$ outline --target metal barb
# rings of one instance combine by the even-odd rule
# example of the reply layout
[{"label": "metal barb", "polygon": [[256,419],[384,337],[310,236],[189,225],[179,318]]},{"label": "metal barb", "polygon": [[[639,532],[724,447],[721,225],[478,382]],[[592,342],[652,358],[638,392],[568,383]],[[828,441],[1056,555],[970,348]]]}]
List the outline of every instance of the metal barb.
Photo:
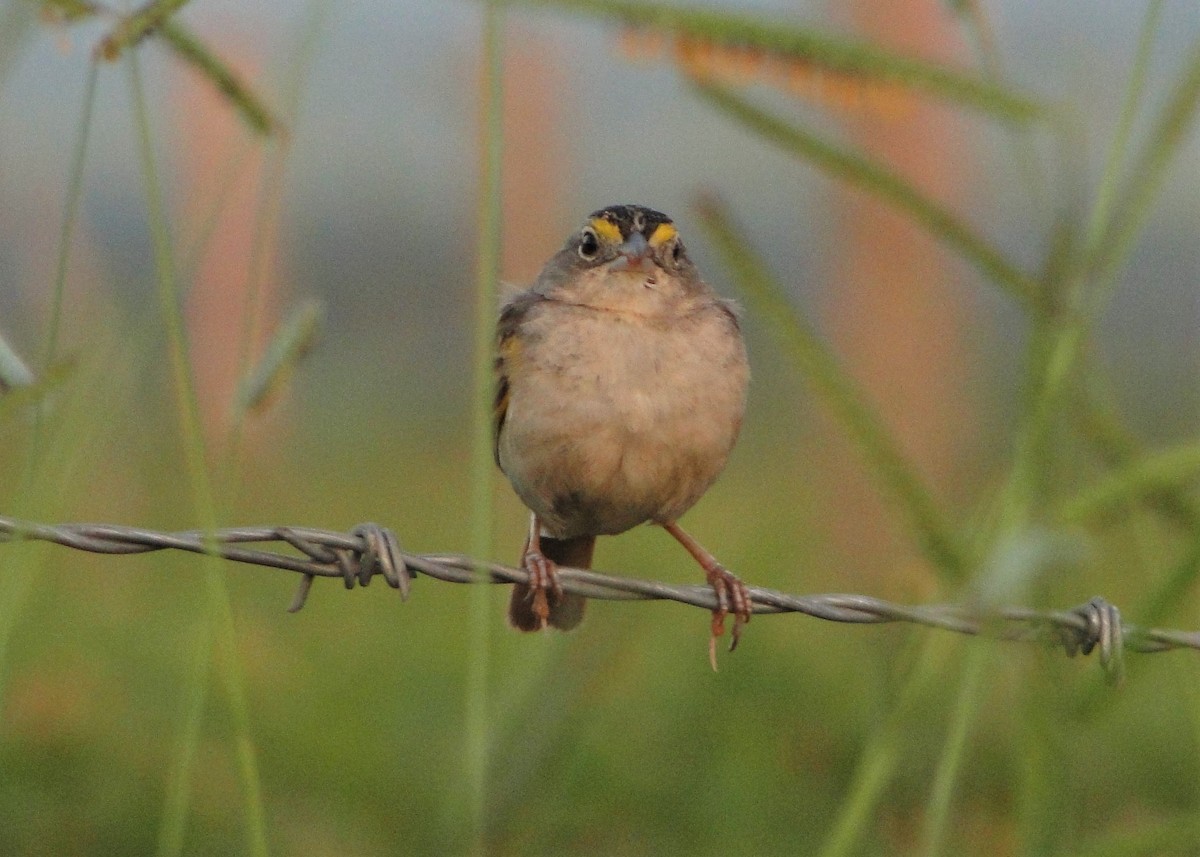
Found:
[{"label": "metal barb", "polygon": [[1099,657],[1101,665],[1110,684],[1117,685],[1123,680],[1124,633],[1118,608],[1097,595],[1073,611],[1085,620],[1085,631],[1078,641],[1078,651],[1087,656],[1098,646],[1100,651]]}]

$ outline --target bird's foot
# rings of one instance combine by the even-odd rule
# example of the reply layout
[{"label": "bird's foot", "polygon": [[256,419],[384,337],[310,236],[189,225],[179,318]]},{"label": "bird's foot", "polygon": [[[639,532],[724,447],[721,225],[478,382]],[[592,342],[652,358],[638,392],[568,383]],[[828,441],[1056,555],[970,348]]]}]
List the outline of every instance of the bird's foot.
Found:
[{"label": "bird's foot", "polygon": [[543,630],[547,625],[550,613],[550,605],[547,593],[552,592],[557,600],[564,593],[557,578],[557,565],[539,551],[531,549],[526,551],[523,557],[523,565],[529,576],[528,584],[529,596],[532,602],[532,610]]},{"label": "bird's foot", "polygon": [[752,605],[748,589],[741,579],[716,562],[705,566],[706,579],[716,595],[718,606],[713,612],[709,650],[710,660],[713,670],[717,671],[716,650],[717,639],[725,633],[725,617],[732,612],[734,619],[729,651],[736,649],[744,626],[750,619]]}]

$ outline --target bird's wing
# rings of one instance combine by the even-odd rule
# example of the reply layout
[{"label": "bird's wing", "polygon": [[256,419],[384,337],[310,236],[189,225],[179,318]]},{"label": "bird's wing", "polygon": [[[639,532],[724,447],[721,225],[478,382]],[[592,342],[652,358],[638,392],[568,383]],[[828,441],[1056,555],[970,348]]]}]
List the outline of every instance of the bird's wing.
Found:
[{"label": "bird's wing", "polygon": [[495,379],[495,394],[493,408],[493,453],[498,466],[500,465],[499,454],[499,442],[504,425],[508,407],[511,387],[511,379],[514,373],[521,371],[521,358],[523,347],[521,328],[531,309],[546,298],[530,290],[515,295],[502,306],[497,324],[496,353],[494,365]]}]

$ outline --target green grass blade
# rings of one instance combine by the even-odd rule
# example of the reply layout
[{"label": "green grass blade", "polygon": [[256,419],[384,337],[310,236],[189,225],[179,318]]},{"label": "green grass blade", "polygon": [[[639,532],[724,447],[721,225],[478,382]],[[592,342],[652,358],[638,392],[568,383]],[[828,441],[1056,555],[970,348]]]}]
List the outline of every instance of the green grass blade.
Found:
[{"label": "green grass blade", "polygon": [[[298,122],[302,94],[308,82],[317,48],[328,25],[330,0],[312,0],[296,47],[288,53],[290,68],[280,75],[283,81],[277,104],[278,114],[272,113],[260,99],[243,86],[241,90],[249,95],[238,109],[243,111],[243,118],[252,128],[265,122],[283,129]],[[251,161],[250,156],[256,149],[257,141],[243,140],[212,195],[213,201],[206,214],[196,219],[199,225],[181,258],[182,282],[190,282],[211,236],[229,199]],[[284,146],[273,150],[261,197],[255,243],[252,249],[251,276],[260,279],[265,260],[264,247],[268,210],[277,209],[282,194]],[[188,33],[172,22],[165,36],[168,41],[179,38],[188,39]],[[238,359],[243,371],[249,362],[249,354],[241,354]],[[219,88],[225,86],[223,73],[217,73],[214,82]],[[253,322],[249,313],[243,330],[253,330]],[[243,347],[251,341],[243,337]],[[182,42],[172,46],[182,48]]]},{"label": "green grass blade", "polygon": [[[1062,279],[1069,283],[1068,307],[1074,311],[1057,331],[1047,382],[1042,385],[1043,409],[1049,411],[1057,399],[1068,392],[1068,375],[1076,370],[1081,382],[1076,393],[1078,406],[1073,409],[1077,431],[1093,445],[1108,466],[1128,465],[1140,453],[1140,445],[1122,423],[1111,403],[1111,396],[1101,397],[1099,389],[1103,381],[1089,357],[1088,345],[1092,328],[1107,304],[1115,285],[1116,258],[1129,250],[1116,248],[1113,242],[1114,209],[1129,205],[1117,202],[1117,192],[1137,111],[1145,96],[1148,71],[1163,8],[1162,0],[1153,0],[1147,6],[1116,129],[1109,146],[1100,183],[1088,221],[1082,255],[1072,260],[1073,266]],[[1191,529],[1200,519],[1200,509],[1193,500],[1174,488],[1153,491],[1137,499],[1167,518]],[[1195,81],[1188,85],[1186,74],[1169,108],[1165,111],[1158,127],[1175,129],[1165,137],[1174,137],[1187,122],[1188,110],[1194,111],[1196,98]],[[1140,167],[1131,172],[1135,186],[1140,173],[1143,199],[1148,202],[1155,179],[1145,173],[1150,162],[1144,154]],[[1164,148],[1153,161],[1168,157]]]},{"label": "green grass blade", "polygon": [[[951,10],[958,19],[967,39],[972,44],[983,79],[989,83],[999,86],[1005,86],[1003,65],[995,34],[980,0],[956,0],[950,3]],[[1017,129],[1008,135],[1013,155],[1014,163],[1024,185],[1029,204],[1029,215],[1047,211],[1048,185],[1044,168],[1032,138]]]},{"label": "green grass blade", "polygon": [[1024,409],[1012,443],[1013,450],[1006,480],[1000,494],[998,533],[1014,532],[1027,526],[1048,503],[1058,476],[1058,443],[1061,439],[1060,394],[1067,386],[1076,346],[1077,328],[1066,328],[1071,336],[1061,337],[1050,316],[1041,316],[1034,319],[1026,349],[1025,396]]},{"label": "green grass blade", "polygon": [[[1085,372],[1085,383],[1078,393],[1077,412],[1079,416],[1079,427],[1083,436],[1096,451],[1102,462],[1110,468],[1127,465],[1144,454],[1141,442],[1124,423],[1114,404],[1111,390],[1101,389],[1099,373],[1095,371]],[[1176,489],[1141,498],[1146,505],[1166,520],[1190,532],[1200,528],[1200,504]]]},{"label": "green grass blade", "polygon": [[1050,113],[1041,103],[966,73],[926,61],[891,53],[871,44],[817,32],[808,28],[735,13],[670,4],[627,0],[523,0],[530,5],[544,6],[611,19],[628,26],[650,29],[710,43],[760,49],[777,57],[797,60],[815,69],[906,88],[975,109],[1009,122],[1026,123],[1048,119]]},{"label": "green grass blade", "polygon": [[179,720],[183,724],[178,737],[175,757],[167,779],[163,822],[158,832],[157,853],[160,857],[174,857],[183,853],[187,817],[191,794],[191,787],[198,747],[201,742],[204,711],[207,704],[212,652],[211,628],[200,622],[192,645],[193,663]]},{"label": "green grass blade", "polygon": [[97,57],[110,61],[116,60],[126,50],[137,45],[150,34],[161,29],[171,16],[190,0],[150,0],[144,5],[121,17],[117,25],[97,46]]},{"label": "green grass blade", "polygon": [[[1100,253],[1122,164],[1126,158],[1130,133],[1142,95],[1161,4],[1156,1],[1148,6],[1114,136],[1109,146],[1099,188],[1087,224],[1080,252],[1073,240],[1057,265],[1052,257],[1043,280],[1056,295],[1062,311],[1045,321],[1036,338],[1046,346],[1034,370],[1030,389],[1034,390],[1027,430],[1022,433],[1021,442],[1033,449],[1047,447],[1049,436],[1071,384],[1087,366],[1079,364],[1090,339],[1092,325],[1111,296],[1114,280],[1111,276],[1087,277],[1089,261]],[[1032,476],[1048,481],[1050,473],[1044,462],[1030,459]]]},{"label": "green grass blade", "polygon": [[204,519],[207,529],[216,529],[215,500],[207,471],[205,445],[201,429],[200,411],[191,376],[189,348],[182,313],[180,297],[176,279],[172,245],[155,162],[148,114],[139,67],[135,56],[131,55],[129,64],[135,123],[147,200],[147,209],[153,249],[160,316],[167,338],[172,383],[188,474],[194,493],[195,514]]},{"label": "green grass blade", "polygon": [[695,88],[703,99],[762,138],[811,163],[832,177],[862,189],[901,210],[1017,300],[1028,306],[1036,304],[1038,291],[1034,283],[964,222],[885,167],[858,154],[829,142],[784,121],[724,88],[700,84]]},{"label": "green grass blade", "polygon": [[904,748],[904,737],[898,719],[894,717],[875,733],[863,749],[849,789],[849,796],[840,804],[840,811],[825,845],[819,853],[819,857],[848,857],[859,852],[856,847],[872,824],[878,802],[896,770]]},{"label": "green grass blade", "polygon": [[100,64],[93,62],[89,67],[79,131],[73,152],[63,218],[60,231],[54,283],[42,365],[46,368],[56,362],[70,253],[75,227],[79,212],[83,186],[83,176],[94,107]]},{"label": "green grass blade", "polygon": [[[166,333],[173,391],[195,511],[203,530],[210,532],[216,529],[218,519],[214,494],[206,466],[206,453],[187,342],[176,281],[173,254],[155,161],[147,108],[136,51],[127,55],[135,125],[144,181],[154,257],[160,316]],[[268,850],[261,782],[251,732],[244,680],[240,666],[231,604],[222,561],[214,555],[205,558],[207,607],[214,634],[218,663],[218,675],[223,684],[233,724],[234,749],[244,801],[247,852],[255,857],[266,857]],[[166,817],[163,824],[169,828],[175,821]]]},{"label": "green grass blade", "polygon": [[960,581],[965,577],[969,560],[913,465],[907,460],[866,399],[800,311],[787,298],[785,293],[716,200],[706,199],[699,205],[701,221],[711,241],[730,271],[750,307],[783,346],[858,449],[883,492],[900,511],[916,544],[947,580]]},{"label": "green grass blade", "polygon": [[[1184,554],[1165,575],[1154,584],[1129,613],[1144,625],[1157,625],[1173,607],[1186,603],[1186,594],[1200,575],[1200,505],[1181,486],[1130,498],[1129,503],[1140,503],[1177,528],[1191,534],[1190,543]],[[1098,451],[1103,462],[1110,468],[1126,467],[1144,457],[1139,442],[1120,421],[1107,390],[1099,390],[1095,373],[1089,373],[1077,407],[1084,436]]]},{"label": "green grass blade", "polygon": [[1187,615],[1191,601],[1190,592],[1200,572],[1200,529],[1196,529],[1183,554],[1157,583],[1153,590],[1143,597],[1130,613],[1142,627],[1158,625],[1163,619],[1184,606],[1182,612]]},{"label": "green grass blade", "polygon": [[923,827],[924,853],[929,857],[934,857],[945,852],[945,840],[951,825],[951,809],[959,776],[967,751],[971,725],[977,717],[984,697],[984,684],[989,671],[989,649],[976,642],[971,648],[962,671],[960,688],[951,713],[950,729],[936,767]]},{"label": "green grass blade", "polygon": [[[484,5],[482,41],[482,149],[478,216],[479,240],[476,265],[470,471],[471,525],[470,548],[474,557],[487,557],[493,549],[493,506],[494,464],[492,444],[495,330],[502,245],[502,200],[504,49],[504,0],[491,0]],[[470,854],[481,855],[487,853],[487,788],[492,741],[489,713],[488,681],[491,656],[490,630],[493,622],[494,589],[482,579],[472,588],[466,633],[469,643],[465,717],[466,734],[464,760],[467,789]]]},{"label": "green grass blade", "polygon": [[1107,475],[1094,484],[1082,490],[1062,505],[1061,516],[1066,522],[1077,523],[1093,519],[1111,511],[1120,505],[1161,492],[1175,490],[1200,479],[1200,442],[1193,442],[1144,456]]},{"label": "green grass blade", "polygon": [[[25,405],[33,405],[33,429],[15,495],[5,499],[16,510],[35,513],[40,509],[38,498],[45,496],[62,497],[59,493],[44,494],[43,482],[75,456],[66,454],[52,456],[45,451],[54,434],[45,415],[44,396],[74,372],[74,361],[55,361],[59,310],[62,304],[71,237],[80,206],[83,169],[94,111],[97,71],[94,62],[85,83],[82,110],[75,138],[62,224],[59,232],[58,261],[52,298],[54,305],[46,334],[46,356],[37,382],[0,397],[0,421],[8,414],[20,412]],[[10,639],[23,611],[26,597],[31,586],[34,563],[3,568],[9,573],[0,590],[0,699],[4,698],[3,676],[6,672]],[[8,355],[0,391],[35,379],[16,354]],[[0,339],[0,350],[12,350]]]},{"label": "green grass blade", "polygon": [[942,643],[933,636],[916,639],[906,654],[912,656],[911,667],[881,720],[862,744],[857,763],[840,806],[837,818],[833,822],[818,857],[849,857],[863,852],[861,844],[868,831],[873,829],[884,792],[894,777],[908,746],[907,732],[917,705],[929,690],[932,682],[944,680],[939,647]]},{"label": "green grass blade", "polygon": [[1197,40],[1166,104],[1154,125],[1144,149],[1131,169],[1125,186],[1114,206],[1114,214],[1102,240],[1098,242],[1099,251],[1091,266],[1093,276],[1101,277],[1109,274],[1125,261],[1152,210],[1152,205],[1165,180],[1171,161],[1193,128],[1200,99],[1200,40]]},{"label": "green grass blade", "polygon": [[308,300],[301,303],[280,327],[268,345],[262,358],[246,377],[240,386],[238,395],[239,405],[243,410],[249,411],[263,408],[290,378],[299,364],[316,344],[324,316],[324,306],[319,301]]},{"label": "green grass blade", "polygon": [[[237,356],[238,376],[247,382],[240,389],[240,400],[232,410],[220,483],[224,487],[226,502],[233,506],[240,485],[236,477],[240,470],[247,411],[259,397],[254,388],[268,393],[286,380],[260,363],[261,373],[255,378],[251,368],[254,347],[262,323],[263,299],[276,230],[281,214],[289,146],[273,146],[264,161],[253,225],[253,237],[247,262],[244,308]],[[282,76],[284,82],[280,106],[291,123],[297,122],[302,93],[307,85],[316,49],[326,28],[330,5],[329,0],[311,0],[295,50],[288,52],[290,67]],[[199,219],[200,226],[191,244],[184,270],[189,276],[194,273],[218,220],[250,159],[251,152],[263,141],[244,139],[229,161],[209,212]],[[317,337],[323,320],[323,307],[311,301],[299,309],[292,319],[293,328],[286,323],[271,345],[281,347],[276,366],[287,376]],[[306,308],[313,318],[305,320]],[[267,355],[271,358],[273,349],[269,345]]]},{"label": "green grass blade", "polygon": [[181,24],[175,21],[168,21],[158,30],[164,41],[178,57],[197,71],[227,98],[249,128],[260,135],[268,136],[282,129],[282,125],[265,103],[229,66],[216,56],[197,38]]},{"label": "green grass blade", "polygon": [[[1123,197],[1119,201],[1117,190],[1138,108],[1144,100],[1149,67],[1163,6],[1161,0],[1153,0],[1147,6],[1122,104],[1086,229],[1083,249],[1064,279],[1067,289],[1059,323],[1046,332],[1049,347],[1044,369],[1035,380],[1038,393],[1029,427],[1019,439],[1040,438],[1044,448],[1057,415],[1062,413],[1072,387],[1081,387],[1082,406],[1072,412],[1077,428],[1099,448],[1102,458],[1117,469],[1061,505],[1060,516],[1068,522],[1080,522],[1143,504],[1184,527],[1193,528],[1200,515],[1200,509],[1188,492],[1188,450],[1179,449],[1153,455],[1142,454],[1137,441],[1123,428],[1115,411],[1096,400],[1097,368],[1088,358],[1091,332],[1115,289],[1117,268],[1128,253],[1148,214],[1150,205],[1164,179],[1171,158],[1193,121],[1200,92],[1200,42],[1154,130],[1147,147],[1130,171]],[[1200,566],[1189,553],[1142,599],[1152,613],[1163,608],[1165,599],[1179,596],[1195,582]],[[1050,468],[1037,465],[1029,471],[1051,480]]]},{"label": "green grass blade", "polygon": [[[49,16],[55,22],[69,23],[99,14],[103,11],[103,7],[98,3],[88,2],[88,0],[42,0],[41,6],[43,13]],[[11,6],[29,6],[32,4],[22,4],[16,3]]]},{"label": "green grass blade", "polygon": [[1089,222],[1087,237],[1087,249],[1090,256],[1095,253],[1107,228],[1120,177],[1120,168],[1126,157],[1134,121],[1139,106],[1143,100],[1149,63],[1163,6],[1162,0],[1151,0],[1146,10],[1132,68],[1113,137],[1110,143],[1096,198]]}]

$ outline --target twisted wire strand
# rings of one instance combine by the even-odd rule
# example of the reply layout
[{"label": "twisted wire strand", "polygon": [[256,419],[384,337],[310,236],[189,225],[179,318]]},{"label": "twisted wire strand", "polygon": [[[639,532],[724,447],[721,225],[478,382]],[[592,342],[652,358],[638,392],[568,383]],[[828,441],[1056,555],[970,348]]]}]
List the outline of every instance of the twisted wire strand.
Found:
[{"label": "twisted wire strand", "polygon": [[[342,578],[345,587],[366,586],[378,574],[406,600],[418,573],[450,583],[524,583],[529,577],[524,569],[454,554],[417,554],[404,551],[391,530],[369,522],[345,532],[290,526],[233,527],[209,533],[198,531],[163,532],[134,527],[81,523],[49,525],[0,517],[0,542],[43,541],[94,553],[124,555],[171,549],[218,555],[231,561],[296,572],[304,576],[289,611],[301,610],[316,577]],[[1139,627],[1123,622],[1116,607],[1098,597],[1072,609],[1043,611],[1020,607],[982,608],[962,604],[902,605],[865,595],[832,593],[802,596],[749,585],[753,614],[794,612],[829,621],[857,624],[906,622],[958,633],[1018,641],[1046,641],[1064,648],[1068,655],[1089,654],[1098,648],[1101,663],[1111,680],[1121,679],[1123,651],[1150,653],[1186,648],[1200,650],[1200,633]],[[563,567],[557,575],[564,591],[601,600],[670,600],[708,610],[717,609],[717,597],[708,585],[678,585]],[[264,546],[281,543],[295,551],[287,554]]]}]

